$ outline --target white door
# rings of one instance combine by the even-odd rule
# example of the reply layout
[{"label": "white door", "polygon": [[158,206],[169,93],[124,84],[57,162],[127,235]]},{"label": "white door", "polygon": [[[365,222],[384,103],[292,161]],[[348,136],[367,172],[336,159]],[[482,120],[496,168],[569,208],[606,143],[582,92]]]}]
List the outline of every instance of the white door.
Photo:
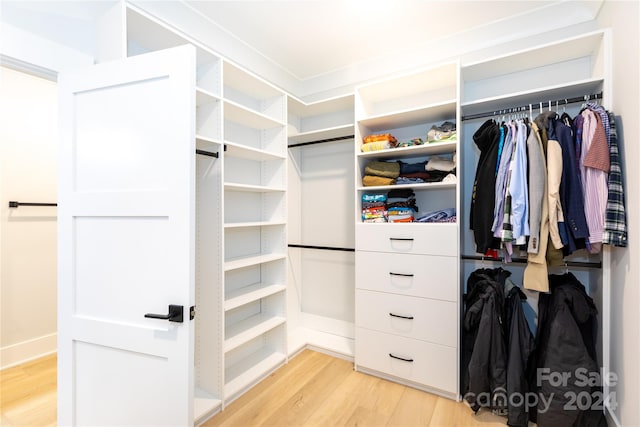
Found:
[{"label": "white door", "polygon": [[[60,74],[59,78],[61,131],[59,170],[59,260],[58,425],[186,426],[193,424],[193,358],[194,322],[190,321],[190,307],[194,306],[195,165],[195,49],[190,45]],[[168,315],[170,304],[185,308],[183,321],[148,318],[146,314]]]}]

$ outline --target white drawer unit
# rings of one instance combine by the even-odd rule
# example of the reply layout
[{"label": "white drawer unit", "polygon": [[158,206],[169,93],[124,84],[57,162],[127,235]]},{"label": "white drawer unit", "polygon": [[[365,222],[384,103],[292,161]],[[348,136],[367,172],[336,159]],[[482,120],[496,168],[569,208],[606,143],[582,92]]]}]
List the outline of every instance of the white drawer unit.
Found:
[{"label": "white drawer unit", "polygon": [[356,250],[378,251],[396,253],[457,256],[458,250],[458,238],[456,224],[425,224],[413,223],[403,224],[377,223],[356,224]]},{"label": "white drawer unit", "polygon": [[454,347],[456,346],[457,327],[456,304],[452,302],[362,290],[356,290],[356,299],[358,303],[356,309],[356,324],[361,327]]},{"label": "white drawer unit", "polygon": [[458,301],[459,290],[457,269],[458,263],[457,257],[445,256],[431,256],[363,251],[356,251],[356,288],[451,301]]},{"label": "white drawer unit", "polygon": [[368,371],[403,382],[409,382],[421,388],[436,389],[442,393],[450,395],[457,393],[457,348],[427,342],[357,327],[356,332],[356,365],[357,369]]},{"label": "white drawer unit", "polygon": [[[389,165],[400,161],[400,168],[420,170],[436,159],[435,165],[444,160],[453,162],[454,169],[460,171],[458,138],[454,136],[446,141],[428,141],[428,131],[447,122],[454,123],[459,131],[461,123],[458,117],[459,63],[451,62],[393,79],[368,83],[356,88],[355,99],[355,245],[355,369],[451,398],[459,399],[459,340],[461,292],[460,267],[460,207],[459,176],[454,179],[401,182],[369,179],[379,171],[387,173],[395,168]],[[428,143],[376,150],[367,145],[368,136],[392,134],[400,143],[419,138]],[[390,217],[380,213],[379,204],[383,199],[387,213],[394,207],[414,209],[399,220],[408,222],[386,222]],[[440,216],[441,222],[420,222],[426,215]],[[438,81],[438,91],[430,85]]]}]

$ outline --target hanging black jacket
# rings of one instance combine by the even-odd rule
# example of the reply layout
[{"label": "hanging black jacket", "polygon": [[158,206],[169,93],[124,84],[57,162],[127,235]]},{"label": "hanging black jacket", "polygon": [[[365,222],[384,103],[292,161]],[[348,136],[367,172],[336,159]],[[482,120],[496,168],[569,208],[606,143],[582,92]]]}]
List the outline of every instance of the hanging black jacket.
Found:
[{"label": "hanging black jacket", "polygon": [[504,285],[506,278],[512,273],[500,268],[494,270],[488,269],[480,269],[473,272],[467,280],[467,293],[465,299],[465,311],[463,331],[462,378],[463,397],[469,404],[475,413],[482,407],[488,407],[499,410],[506,410],[507,405],[506,374],[506,357],[503,325],[504,295]]},{"label": "hanging black jacket", "polygon": [[[601,427],[607,425],[603,411],[590,406],[584,410],[580,410],[580,406],[585,402],[597,403],[602,395],[601,385],[593,386],[582,380],[588,375],[594,378],[600,375],[596,354],[597,310],[593,301],[587,294],[584,287],[572,273],[561,275],[550,275],[549,279],[551,294],[540,294],[538,314],[537,355],[537,385],[541,398],[550,402],[548,409],[538,405],[537,422],[538,427]],[[558,375],[565,375],[566,380],[556,381]],[[583,396],[582,400],[575,400],[578,396]]]},{"label": "hanging black jacket", "polygon": [[499,248],[495,241],[491,229],[494,218],[496,171],[496,167],[500,134],[500,127],[491,119],[484,122],[478,130],[473,135],[474,142],[480,151],[473,187],[470,211],[470,229],[474,231],[474,235],[477,253],[485,253],[488,248]]},{"label": "hanging black jacket", "polygon": [[[506,311],[505,335],[507,342],[507,396],[527,396],[532,390],[528,375],[534,349],[534,338],[524,314],[523,305],[527,298],[520,288],[515,286],[507,292],[505,312]],[[529,410],[534,408],[528,408],[528,399],[509,398],[507,425],[514,427],[527,427],[529,418]]]}]

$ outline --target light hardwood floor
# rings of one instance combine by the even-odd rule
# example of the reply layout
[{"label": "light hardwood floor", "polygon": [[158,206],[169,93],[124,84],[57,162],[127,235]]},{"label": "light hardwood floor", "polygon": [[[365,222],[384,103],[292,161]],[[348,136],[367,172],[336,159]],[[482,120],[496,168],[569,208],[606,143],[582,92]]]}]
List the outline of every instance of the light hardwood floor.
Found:
[{"label": "light hardwood floor", "polygon": [[[505,426],[507,420],[484,410],[475,415],[462,403],[457,402],[354,371],[352,363],[317,352],[305,350],[232,403],[221,413],[206,422],[203,426],[236,426],[240,427],[263,426],[436,426],[484,427]],[[56,422],[56,357],[54,355],[2,371],[0,381],[1,427],[29,426],[54,426]]]},{"label": "light hardwood floor", "polygon": [[55,354],[14,367],[0,371],[0,426],[5,427],[28,426],[56,426],[56,407],[57,367],[56,369],[57,359]]}]

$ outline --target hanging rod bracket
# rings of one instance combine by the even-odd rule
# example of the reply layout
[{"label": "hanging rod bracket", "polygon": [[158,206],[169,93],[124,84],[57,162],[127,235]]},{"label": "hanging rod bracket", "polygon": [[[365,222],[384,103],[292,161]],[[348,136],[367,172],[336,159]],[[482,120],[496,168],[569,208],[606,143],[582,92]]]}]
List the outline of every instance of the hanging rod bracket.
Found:
[{"label": "hanging rod bracket", "polygon": [[197,149],[196,150],[196,154],[212,157],[217,158],[219,158],[219,153],[217,152],[211,152],[203,150]]}]

